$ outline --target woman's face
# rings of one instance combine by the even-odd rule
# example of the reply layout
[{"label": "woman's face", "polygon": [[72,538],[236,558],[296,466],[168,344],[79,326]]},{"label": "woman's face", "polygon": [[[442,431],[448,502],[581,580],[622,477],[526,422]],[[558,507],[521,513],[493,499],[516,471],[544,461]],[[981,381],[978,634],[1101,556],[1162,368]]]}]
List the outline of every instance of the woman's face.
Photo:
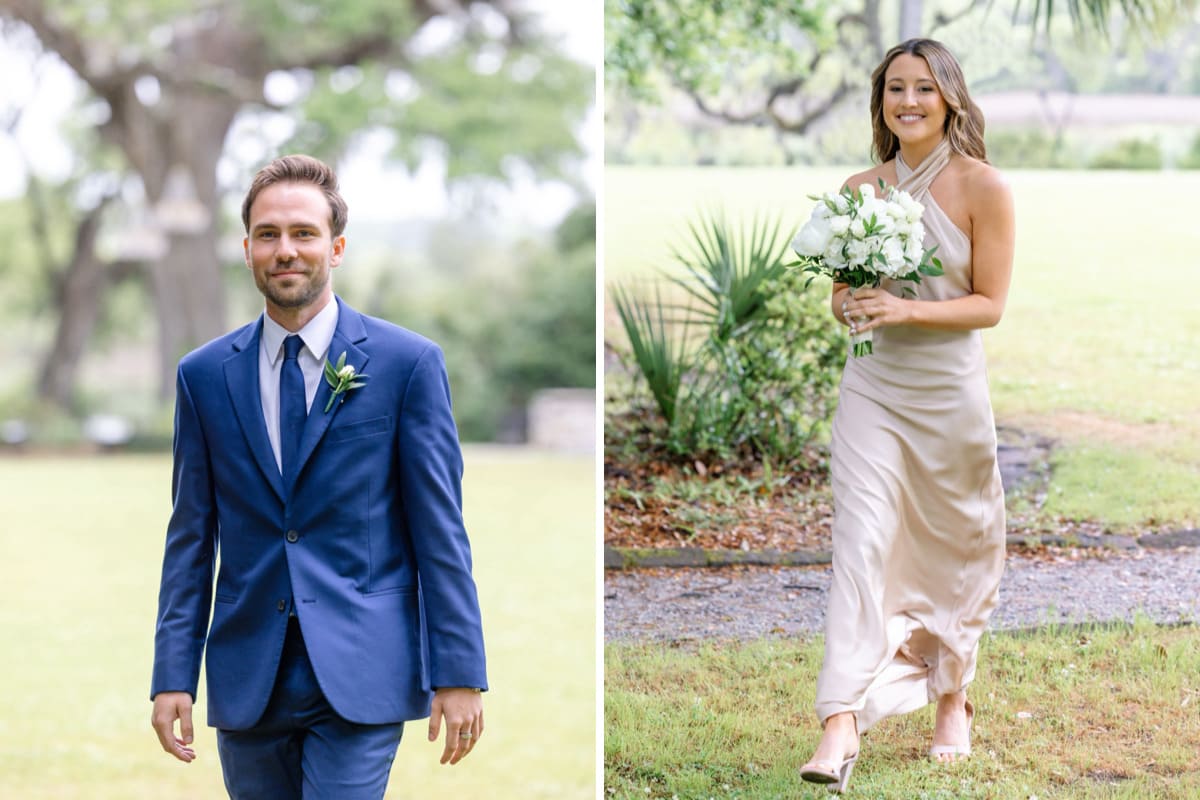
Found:
[{"label": "woman's face", "polygon": [[947,113],[947,107],[927,62],[921,57],[906,53],[902,53],[892,60],[885,72],[882,109],[885,124],[903,144],[913,144],[930,139],[936,139],[942,136]]}]

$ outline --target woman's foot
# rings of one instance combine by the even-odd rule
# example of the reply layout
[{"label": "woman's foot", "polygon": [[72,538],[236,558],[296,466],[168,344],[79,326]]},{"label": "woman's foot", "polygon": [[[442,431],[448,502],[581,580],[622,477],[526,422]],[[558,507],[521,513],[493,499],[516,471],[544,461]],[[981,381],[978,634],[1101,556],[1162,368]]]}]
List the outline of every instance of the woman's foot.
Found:
[{"label": "woman's foot", "polygon": [[970,731],[974,710],[964,691],[940,696],[937,707],[933,743],[930,754],[933,759],[941,763],[950,763],[964,759],[970,755]]},{"label": "woman's foot", "polygon": [[850,771],[857,757],[859,745],[856,720],[853,713],[845,712],[833,715],[826,719],[821,740],[811,759],[800,770],[801,778],[807,781],[828,784],[838,784],[836,791],[844,790],[848,781]]}]

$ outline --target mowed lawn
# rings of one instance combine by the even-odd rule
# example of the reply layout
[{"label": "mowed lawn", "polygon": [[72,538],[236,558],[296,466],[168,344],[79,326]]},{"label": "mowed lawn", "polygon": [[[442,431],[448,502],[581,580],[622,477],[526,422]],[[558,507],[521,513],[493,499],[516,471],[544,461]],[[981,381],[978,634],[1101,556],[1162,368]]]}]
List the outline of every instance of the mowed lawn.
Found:
[{"label": "mowed lawn", "polygon": [[[0,459],[0,582],[3,586],[0,621],[0,798],[213,799],[224,796],[213,732],[203,724],[204,690],[201,682],[195,763],[184,765],[163,754],[149,725],[149,685],[157,587],[165,525],[169,513],[170,457],[165,455],[101,457],[8,457]],[[592,456],[564,456],[517,449],[467,448],[464,493],[487,638],[491,690],[485,697],[486,734],[470,758],[453,768],[437,765],[442,745],[428,743],[424,721],[408,725],[392,774],[388,798],[594,798],[596,748],[595,475]]]},{"label": "mowed lawn", "polygon": [[[1002,324],[984,333],[996,422],[1054,438],[1059,444],[1046,514],[1101,520],[1119,528],[1200,526],[1200,316],[1193,287],[1200,260],[1200,226],[1195,223],[1200,172],[1013,171],[1005,173],[1012,187],[1017,211],[1017,243],[1013,283]],[[604,283],[644,285],[662,269],[673,270],[669,246],[685,241],[686,223],[705,208],[723,207],[731,218],[747,219],[762,211],[780,215],[787,226],[799,227],[814,205],[807,195],[839,187],[854,168],[661,168],[609,167],[605,173]],[[605,317],[605,339],[623,346],[624,337],[608,296]]]}]

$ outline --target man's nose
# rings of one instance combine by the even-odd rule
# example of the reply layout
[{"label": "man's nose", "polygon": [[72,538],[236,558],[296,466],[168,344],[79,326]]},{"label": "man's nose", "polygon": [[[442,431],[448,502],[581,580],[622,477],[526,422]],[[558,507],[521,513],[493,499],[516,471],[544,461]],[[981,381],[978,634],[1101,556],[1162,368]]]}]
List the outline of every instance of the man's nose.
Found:
[{"label": "man's nose", "polygon": [[287,261],[293,259],[296,255],[296,250],[293,240],[286,234],[281,234],[278,241],[276,254],[277,260]]}]

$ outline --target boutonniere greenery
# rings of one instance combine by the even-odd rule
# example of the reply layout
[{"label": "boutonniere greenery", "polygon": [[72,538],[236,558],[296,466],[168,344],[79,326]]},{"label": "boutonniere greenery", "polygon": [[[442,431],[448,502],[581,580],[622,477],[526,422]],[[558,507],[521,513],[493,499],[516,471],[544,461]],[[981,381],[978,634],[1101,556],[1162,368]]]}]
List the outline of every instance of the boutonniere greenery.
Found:
[{"label": "boutonniere greenery", "polygon": [[344,350],[335,364],[327,360],[324,367],[324,375],[326,381],[333,391],[324,410],[327,414],[339,397],[343,402],[348,391],[365,386],[363,382],[370,376],[364,374],[359,374],[353,365],[346,364],[346,353]]}]

